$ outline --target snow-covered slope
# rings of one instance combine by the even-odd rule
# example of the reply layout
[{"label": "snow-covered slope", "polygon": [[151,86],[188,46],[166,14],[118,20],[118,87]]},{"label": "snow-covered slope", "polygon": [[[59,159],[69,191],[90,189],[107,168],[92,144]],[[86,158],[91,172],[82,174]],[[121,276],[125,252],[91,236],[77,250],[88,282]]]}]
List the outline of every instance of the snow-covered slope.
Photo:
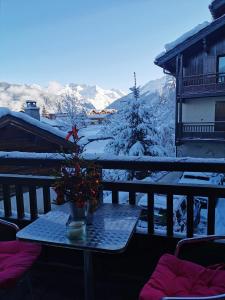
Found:
[{"label": "snow-covered slope", "polygon": [[[172,77],[168,76],[166,76],[162,77],[162,78],[150,81],[140,88],[140,95],[143,105],[146,105],[152,108],[154,106],[156,110],[158,104],[165,102],[162,106],[162,110],[168,111],[166,110],[171,109],[171,113],[174,112],[173,107],[174,109],[175,101],[175,82]],[[127,95],[122,97],[115,101],[106,108],[119,110],[121,109],[131,101],[133,100],[133,94],[131,93]],[[174,115],[170,117],[174,119]]]},{"label": "snow-covered slope", "polygon": [[56,103],[61,101],[61,97],[64,95],[69,95],[73,97],[76,97],[78,101],[77,105],[81,106],[85,109],[103,109],[117,99],[123,96],[125,94],[121,91],[113,89],[109,90],[105,90],[97,86],[81,85],[76,84],[72,83],[71,84],[63,85],[57,82],[50,82],[47,87],[42,87],[36,84],[28,85],[11,84],[4,82],[0,82],[0,107],[7,107],[14,110],[21,110],[22,106],[27,99],[32,99],[37,101],[38,106],[42,107],[44,105],[50,111],[54,112],[56,109]]}]

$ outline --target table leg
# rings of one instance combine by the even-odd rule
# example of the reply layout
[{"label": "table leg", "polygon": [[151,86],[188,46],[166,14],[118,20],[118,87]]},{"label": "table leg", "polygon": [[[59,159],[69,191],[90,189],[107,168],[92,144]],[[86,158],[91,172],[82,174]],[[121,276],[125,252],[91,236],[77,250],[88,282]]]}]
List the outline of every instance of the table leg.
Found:
[{"label": "table leg", "polygon": [[94,293],[93,276],[93,270],[92,257],[92,253],[89,251],[83,251],[84,259],[84,284],[85,296],[85,300],[94,300]]}]

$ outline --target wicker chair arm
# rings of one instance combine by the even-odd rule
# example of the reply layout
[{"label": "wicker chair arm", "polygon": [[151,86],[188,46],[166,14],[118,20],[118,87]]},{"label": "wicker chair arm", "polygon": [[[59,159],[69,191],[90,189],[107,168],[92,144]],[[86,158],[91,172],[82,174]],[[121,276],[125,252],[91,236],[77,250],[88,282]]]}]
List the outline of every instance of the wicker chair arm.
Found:
[{"label": "wicker chair arm", "polygon": [[221,295],[214,296],[202,297],[163,297],[162,300],[225,300],[225,294],[221,294]]},{"label": "wicker chair arm", "polygon": [[[184,245],[197,243],[206,242],[217,240],[225,240],[225,235],[209,235],[209,236],[193,238],[189,238],[180,240],[177,244],[175,252],[175,256],[178,257],[181,249]],[[217,299],[216,297],[215,299]],[[218,299],[220,299],[219,297]],[[221,299],[223,299],[222,297]]]},{"label": "wicker chair arm", "polygon": [[11,222],[5,221],[7,220],[0,219],[0,227],[5,227],[15,231],[15,233],[19,231],[20,230],[18,226],[15,224]]}]

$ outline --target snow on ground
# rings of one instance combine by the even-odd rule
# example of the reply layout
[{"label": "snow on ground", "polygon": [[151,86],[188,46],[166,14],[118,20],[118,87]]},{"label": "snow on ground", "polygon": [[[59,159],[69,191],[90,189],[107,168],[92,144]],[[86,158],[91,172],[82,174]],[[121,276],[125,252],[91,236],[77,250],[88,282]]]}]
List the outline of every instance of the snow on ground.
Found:
[{"label": "snow on ground", "polygon": [[108,140],[96,140],[98,141],[94,141],[87,144],[84,148],[84,152],[92,154],[104,153],[105,148],[106,144],[110,141]]},{"label": "snow on ground", "polygon": [[102,132],[103,125],[90,125],[88,126],[80,129],[79,132],[79,137],[81,137],[80,143],[83,145],[85,145],[84,149],[84,153],[87,154],[96,154],[105,153],[105,147],[106,145],[109,141],[109,139],[104,139],[104,135],[103,137]]},{"label": "snow on ground", "polygon": [[[88,126],[80,129],[79,132],[80,141],[79,143],[83,145],[86,145],[97,140],[105,140],[107,141],[106,144],[109,140],[110,139],[106,139],[105,135],[102,130],[103,126],[104,125],[90,125]],[[90,153],[93,153],[92,149]],[[100,153],[103,153],[104,151],[103,152],[101,151]],[[96,146],[95,144],[94,147]]]},{"label": "snow on ground", "polygon": [[82,128],[79,130],[79,137],[80,137],[84,136],[85,138],[96,137],[100,134],[103,127],[103,125],[89,125],[89,126]]}]

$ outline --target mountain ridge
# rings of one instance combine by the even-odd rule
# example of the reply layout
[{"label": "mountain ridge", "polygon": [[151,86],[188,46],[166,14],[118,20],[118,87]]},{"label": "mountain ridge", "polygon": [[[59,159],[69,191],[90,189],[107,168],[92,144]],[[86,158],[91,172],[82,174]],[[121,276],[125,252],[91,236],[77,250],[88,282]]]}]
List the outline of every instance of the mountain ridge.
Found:
[{"label": "mountain ridge", "polygon": [[93,108],[98,109],[102,109],[109,105],[116,100],[126,94],[118,89],[104,89],[96,85],[90,86],[92,85],[71,83],[63,85],[55,81],[51,81],[47,87],[43,87],[37,84],[20,84],[4,82],[0,82],[0,106],[5,107],[18,111],[22,109],[22,107],[26,100],[31,99],[37,101],[37,105],[40,107],[46,106],[44,107],[51,112],[55,112],[56,106],[56,102],[62,100],[63,96],[68,95],[72,97],[77,98],[79,105],[82,103],[83,107],[88,110]]}]

